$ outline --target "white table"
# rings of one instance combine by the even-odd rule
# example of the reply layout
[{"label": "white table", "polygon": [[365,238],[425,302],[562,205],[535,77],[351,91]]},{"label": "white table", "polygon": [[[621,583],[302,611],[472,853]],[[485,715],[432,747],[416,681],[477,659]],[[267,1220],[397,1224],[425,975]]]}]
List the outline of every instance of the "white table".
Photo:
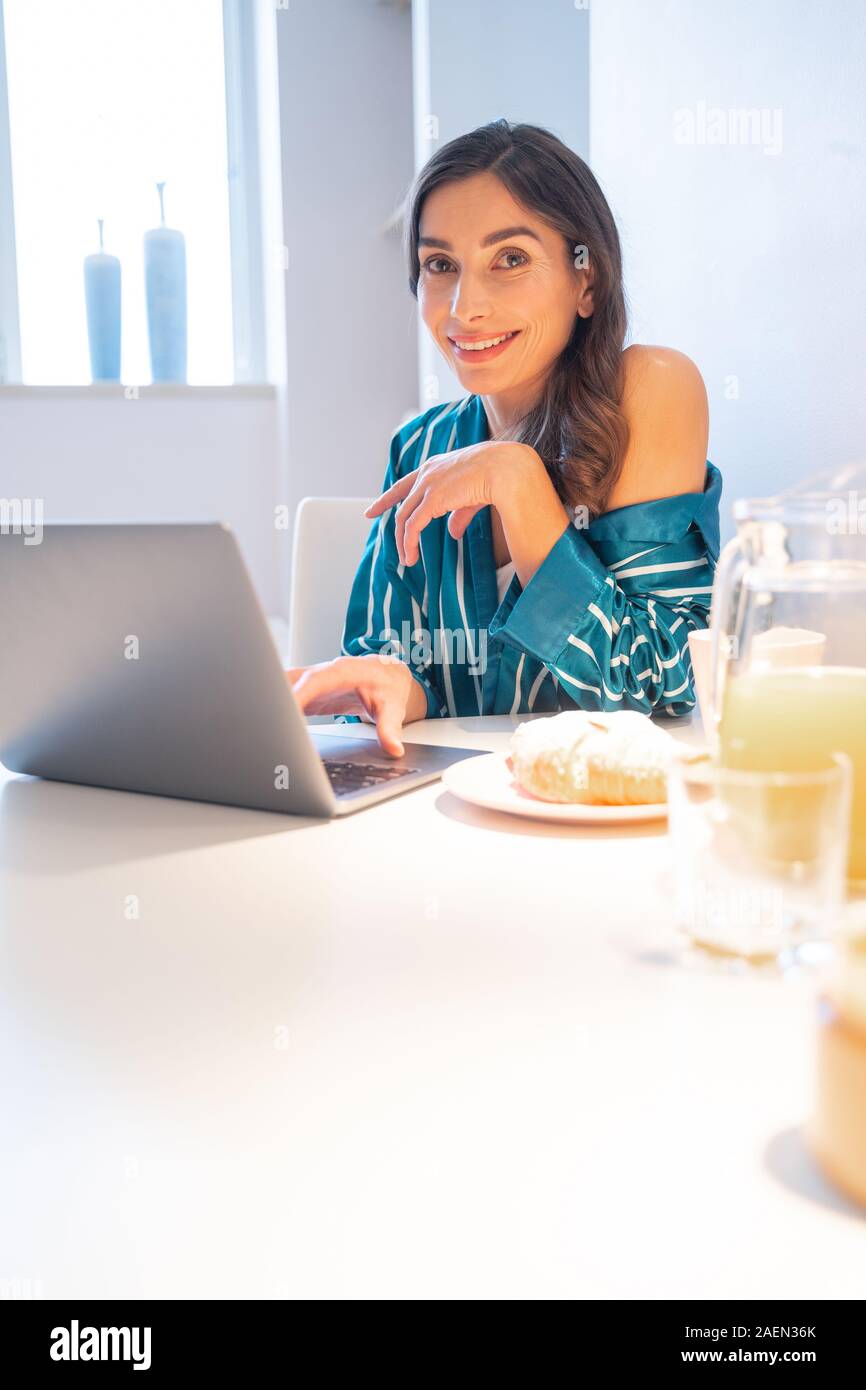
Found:
[{"label": "white table", "polygon": [[[664,822],[621,829],[551,827],[470,808],[435,783],[333,823],[6,777],[0,800],[0,905],[2,909],[0,1278],[54,1297],[551,1297],[848,1298],[866,1295],[866,1222],[816,1174],[799,1132],[811,1106],[814,985],[698,974],[656,959],[642,947],[666,909]],[[513,719],[419,722],[406,736],[493,749],[506,744]],[[367,724],[336,731],[375,737]]]}]

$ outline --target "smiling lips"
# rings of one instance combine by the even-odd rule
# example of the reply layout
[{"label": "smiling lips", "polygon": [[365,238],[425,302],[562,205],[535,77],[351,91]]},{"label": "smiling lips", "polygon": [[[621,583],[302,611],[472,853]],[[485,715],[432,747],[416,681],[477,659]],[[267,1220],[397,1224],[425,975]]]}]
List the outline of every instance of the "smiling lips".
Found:
[{"label": "smiling lips", "polygon": [[521,330],[507,332],[501,335],[449,338],[452,348],[458,359],[478,363],[487,361],[503,352]]}]

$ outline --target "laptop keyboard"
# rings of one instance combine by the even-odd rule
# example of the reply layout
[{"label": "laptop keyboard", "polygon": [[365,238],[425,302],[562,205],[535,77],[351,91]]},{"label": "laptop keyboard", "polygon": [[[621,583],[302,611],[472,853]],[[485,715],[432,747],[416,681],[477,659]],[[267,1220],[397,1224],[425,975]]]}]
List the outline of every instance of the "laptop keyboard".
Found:
[{"label": "laptop keyboard", "polygon": [[322,761],[336,795],[370,788],[420,770],[416,768],[403,766],[389,767],[376,764],[365,764],[354,761],[346,761],[325,757]]}]

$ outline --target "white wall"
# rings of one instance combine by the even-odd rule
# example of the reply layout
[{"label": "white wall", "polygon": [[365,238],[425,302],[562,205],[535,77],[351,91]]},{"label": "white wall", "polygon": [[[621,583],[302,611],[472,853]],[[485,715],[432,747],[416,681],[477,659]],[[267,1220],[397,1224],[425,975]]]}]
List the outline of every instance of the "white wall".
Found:
[{"label": "white wall", "polygon": [[[407,413],[417,411],[416,315],[397,233],[382,233],[412,178],[411,20],[408,10],[377,0],[293,0],[288,9],[277,11],[282,154],[283,232],[289,267],[284,277],[288,376],[288,458],[283,499],[292,510],[304,495],[373,495],[379,492],[386,466],[390,435]],[[288,571],[290,537],[282,541],[284,581]]]},{"label": "white wall", "polygon": [[43,498],[45,520],[229,521],[236,533],[262,602],[270,613],[282,612],[274,513],[278,461],[275,400],[271,391],[175,393],[167,389],[141,387],[138,399],[125,399],[121,389],[96,388],[95,394],[8,387],[0,391],[0,495],[9,498]]},{"label": "white wall", "polygon": [[[678,346],[696,359],[708,384],[711,415],[710,456],[724,473],[723,534],[730,534],[730,505],[736,496],[764,494],[817,471],[866,455],[866,259],[863,234],[866,209],[866,7],[861,0],[835,0],[819,6],[806,0],[592,0],[590,39],[590,159],[617,216],[623,239],[635,340]],[[765,153],[761,144],[681,144],[674,139],[674,112],[688,107],[697,115],[699,101],[708,108],[781,110],[781,153]]]}]

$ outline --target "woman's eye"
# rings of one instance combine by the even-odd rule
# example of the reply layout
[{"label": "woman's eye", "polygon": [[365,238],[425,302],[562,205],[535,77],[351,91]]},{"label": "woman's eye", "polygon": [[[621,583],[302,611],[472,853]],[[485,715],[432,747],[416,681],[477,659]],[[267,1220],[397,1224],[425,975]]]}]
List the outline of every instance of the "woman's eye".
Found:
[{"label": "woman's eye", "polygon": [[430,271],[434,274],[439,274],[444,273],[442,265],[447,269],[451,264],[444,256],[431,256],[424,264],[424,269]]},{"label": "woman's eye", "polygon": [[518,266],[528,263],[528,256],[523,251],[516,249],[511,249],[502,252],[500,259],[510,262],[504,268],[509,269],[518,268]]}]

